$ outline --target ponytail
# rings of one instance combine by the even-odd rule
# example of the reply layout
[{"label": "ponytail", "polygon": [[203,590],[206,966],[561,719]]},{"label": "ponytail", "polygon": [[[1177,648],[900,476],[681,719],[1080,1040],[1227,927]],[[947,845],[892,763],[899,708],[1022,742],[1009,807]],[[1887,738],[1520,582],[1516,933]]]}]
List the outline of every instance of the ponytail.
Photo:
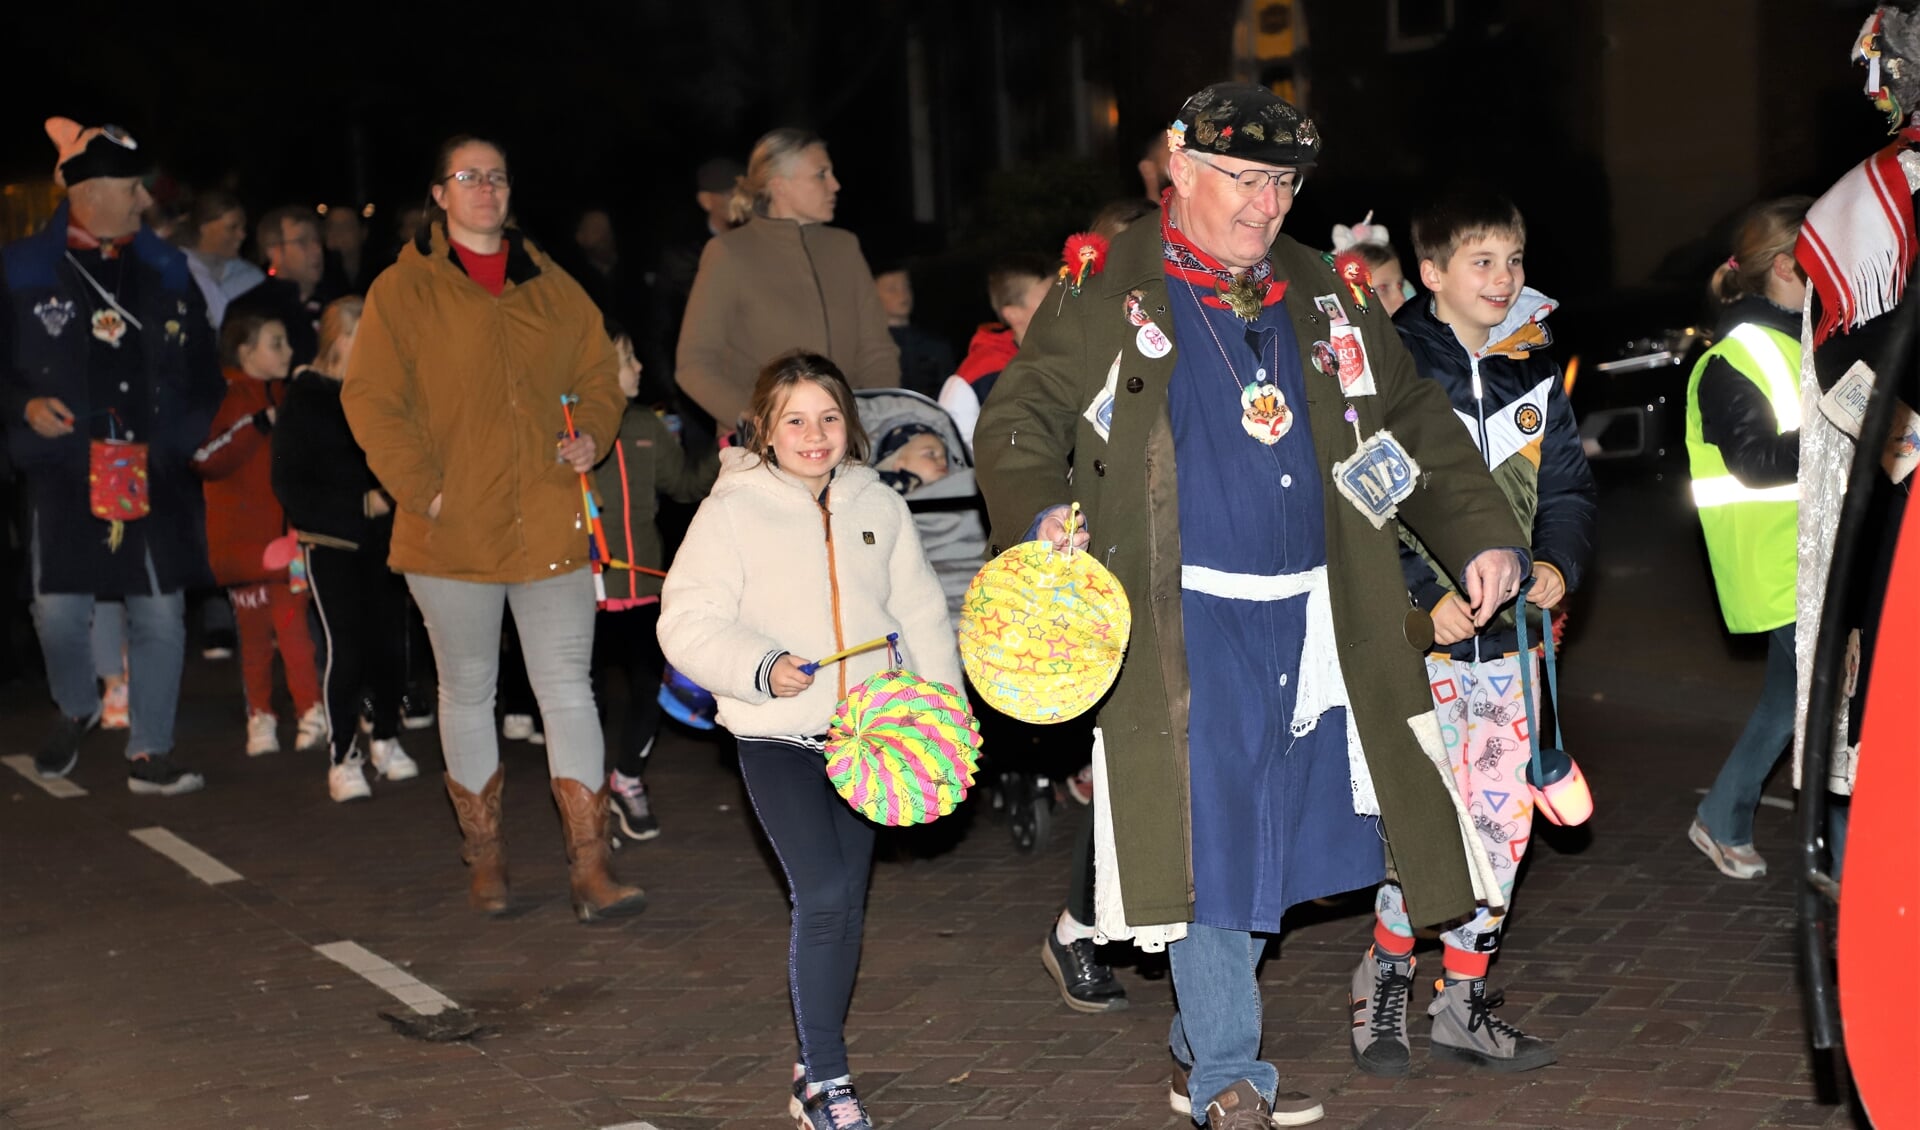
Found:
[{"label": "ponytail", "polygon": [[1790,196],[1757,203],[1747,212],[1736,230],[1732,256],[1715,270],[1709,285],[1709,294],[1716,303],[1726,305],[1748,296],[1764,296],[1776,257],[1783,254],[1792,257],[1806,212],[1813,202],[1810,196]]},{"label": "ponytail", "polygon": [[825,144],[820,137],[808,131],[792,127],[781,127],[768,132],[757,141],[750,156],[747,173],[737,178],[728,205],[730,219],[738,226],[757,216],[765,217],[770,199],[770,181],[785,169],[792,159],[812,146]]}]

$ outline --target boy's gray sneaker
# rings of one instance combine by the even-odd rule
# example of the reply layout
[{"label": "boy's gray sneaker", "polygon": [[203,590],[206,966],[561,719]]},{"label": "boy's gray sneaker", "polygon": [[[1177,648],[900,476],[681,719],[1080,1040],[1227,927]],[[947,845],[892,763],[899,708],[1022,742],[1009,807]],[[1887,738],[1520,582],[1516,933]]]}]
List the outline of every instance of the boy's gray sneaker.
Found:
[{"label": "boy's gray sneaker", "polygon": [[1409,1075],[1411,1058],[1407,1012],[1416,962],[1411,955],[1399,959],[1378,956],[1377,947],[1370,947],[1353,973],[1350,988],[1351,1029],[1349,1046],[1356,1065],[1367,1075],[1396,1077]]},{"label": "boy's gray sneaker", "polygon": [[1517,1072],[1543,1067],[1556,1061],[1557,1056],[1550,1042],[1526,1035],[1493,1014],[1503,1003],[1503,995],[1487,996],[1485,978],[1450,982],[1435,981],[1436,997],[1428,1012],[1432,1022],[1430,1055],[1434,1058],[1462,1062],[1500,1072]]}]

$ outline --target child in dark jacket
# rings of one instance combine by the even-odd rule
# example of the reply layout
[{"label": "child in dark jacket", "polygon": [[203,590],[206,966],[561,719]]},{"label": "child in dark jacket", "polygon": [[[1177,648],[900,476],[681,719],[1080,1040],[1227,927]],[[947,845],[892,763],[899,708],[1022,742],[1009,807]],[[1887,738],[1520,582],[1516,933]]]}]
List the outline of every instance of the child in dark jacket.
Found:
[{"label": "child in dark jacket", "polygon": [[[630,335],[610,318],[605,325],[617,348],[620,384],[629,400],[614,447],[595,469],[595,484],[611,558],[646,569],[663,568],[662,539],[654,523],[660,494],[686,504],[698,504],[712,486],[720,469],[717,445],[689,452],[659,415],[638,400],[641,369]],[[603,576],[607,595],[595,620],[596,673],[624,672],[628,712],[620,727],[618,747],[608,779],[608,801],[617,834],[631,840],[647,840],[659,835],[659,825],[642,777],[661,723],[659,697],[665,664],[657,637],[661,577],[633,569],[608,569]]]},{"label": "child in dark jacket", "polygon": [[285,566],[270,569],[263,560],[269,545],[287,533],[287,521],[271,485],[271,440],[291,360],[291,350],[283,323],[259,313],[229,313],[220,333],[228,390],[204,445],[193,455],[193,467],[205,482],[208,544],[215,581],[227,589],[235,612],[248,717],[247,753],[252,756],[279,752],[278,721],[272,706],[272,662],[276,642],[300,719],[296,749],[318,749],[325,740],[326,724],[307,619],[308,597]]},{"label": "child in dark jacket", "polygon": [[[372,796],[363,763],[370,758],[375,774],[393,782],[418,776],[418,767],[398,743],[400,700],[405,689],[406,605],[404,582],[386,566],[392,529],[392,503],[379,486],[351,432],[341,405],[341,384],[364,302],[357,296],[332,301],[322,314],[316,363],[293,378],[277,424],[273,449],[273,486],[299,539],[313,598],[329,645],[324,682],[329,751],[328,793],[338,803]],[[363,702],[371,705],[371,743],[364,759],[358,743]]]},{"label": "child in dark jacket", "polygon": [[[1521,661],[1538,672],[1538,649],[1517,655],[1516,614],[1544,620],[1578,582],[1590,554],[1596,492],[1557,364],[1544,353],[1551,340],[1544,321],[1556,304],[1523,283],[1524,221],[1515,206],[1499,196],[1465,192],[1444,198],[1414,219],[1413,240],[1427,299],[1409,301],[1394,322],[1422,374],[1440,383],[1531,539],[1534,574],[1527,596],[1476,633],[1464,596],[1418,541],[1405,532],[1402,560],[1412,601],[1432,616],[1435,644],[1427,658],[1428,676],[1452,773],[1501,887],[1501,906],[1483,906],[1474,917],[1443,932],[1443,972],[1432,1007],[1432,1055],[1505,1071],[1526,1070],[1554,1062],[1553,1046],[1492,1015],[1502,999],[1486,993],[1486,976],[1530,837],[1532,807],[1525,779],[1530,729],[1539,716],[1538,678],[1531,701],[1522,694]],[[1413,936],[1401,890],[1391,879],[1377,892],[1375,944],[1352,975],[1352,1052],[1361,1069],[1377,1075],[1407,1075],[1411,1061],[1404,1014],[1413,974]]]}]

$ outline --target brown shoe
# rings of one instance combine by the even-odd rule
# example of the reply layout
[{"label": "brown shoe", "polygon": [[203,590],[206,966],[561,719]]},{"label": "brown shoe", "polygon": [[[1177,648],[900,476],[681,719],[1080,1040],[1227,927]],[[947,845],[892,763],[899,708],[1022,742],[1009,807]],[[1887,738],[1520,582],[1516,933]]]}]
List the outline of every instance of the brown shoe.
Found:
[{"label": "brown shoe", "polygon": [[603,787],[596,791],[571,778],[553,778],[550,786],[562,817],[570,867],[570,890],[575,913],[581,922],[590,923],[611,917],[636,913],[645,908],[645,895],[639,888],[618,884],[609,870],[610,853],[607,804],[608,791]]},{"label": "brown shoe", "polygon": [[1210,1130],[1270,1130],[1273,1124],[1271,1107],[1248,1080],[1241,1080],[1209,1101],[1206,1107],[1206,1124]]},{"label": "brown shoe", "polygon": [[459,785],[450,773],[445,774],[446,788],[455,808],[463,836],[463,856],[470,869],[469,904],[475,909],[496,917],[508,911],[508,879],[501,825],[503,773],[497,770],[477,795]]}]

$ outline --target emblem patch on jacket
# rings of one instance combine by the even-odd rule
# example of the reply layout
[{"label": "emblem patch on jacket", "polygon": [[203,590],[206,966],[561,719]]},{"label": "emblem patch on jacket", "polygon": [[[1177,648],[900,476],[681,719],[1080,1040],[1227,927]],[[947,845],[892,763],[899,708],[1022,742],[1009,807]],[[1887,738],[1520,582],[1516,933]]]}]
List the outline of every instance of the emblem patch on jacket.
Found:
[{"label": "emblem patch on jacket", "polygon": [[1365,515],[1377,530],[1397,513],[1398,503],[1406,499],[1415,488],[1421,471],[1417,463],[1390,432],[1383,429],[1368,437],[1350,457],[1333,465],[1333,481],[1337,491]]},{"label": "emblem patch on jacket", "polygon": [[1489,402],[1484,417],[1484,442],[1481,422],[1475,414],[1455,408],[1456,415],[1477,447],[1481,447],[1488,468],[1495,468],[1518,453],[1538,467],[1551,389],[1558,379],[1557,375],[1548,377],[1497,409]]},{"label": "emblem patch on jacket", "polygon": [[871,531],[862,531],[862,539],[864,544],[868,545],[872,545],[876,544],[875,534]]},{"label": "emblem patch on jacket", "polygon": [[41,322],[49,336],[58,337],[74,317],[75,307],[73,301],[54,298],[49,298],[33,306],[33,313]]}]

